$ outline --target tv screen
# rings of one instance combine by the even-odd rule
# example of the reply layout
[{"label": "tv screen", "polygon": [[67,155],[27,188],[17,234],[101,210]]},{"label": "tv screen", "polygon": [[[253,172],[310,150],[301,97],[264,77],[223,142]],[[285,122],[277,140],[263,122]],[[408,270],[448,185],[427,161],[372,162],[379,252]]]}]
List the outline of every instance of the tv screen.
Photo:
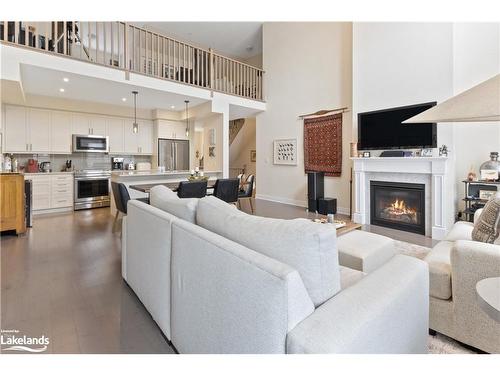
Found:
[{"label": "tv screen", "polygon": [[358,149],[363,150],[397,149],[408,148],[432,148],[437,147],[436,127],[436,123],[406,124],[402,124],[402,122],[436,105],[436,102],[426,103],[362,113],[358,113]]}]

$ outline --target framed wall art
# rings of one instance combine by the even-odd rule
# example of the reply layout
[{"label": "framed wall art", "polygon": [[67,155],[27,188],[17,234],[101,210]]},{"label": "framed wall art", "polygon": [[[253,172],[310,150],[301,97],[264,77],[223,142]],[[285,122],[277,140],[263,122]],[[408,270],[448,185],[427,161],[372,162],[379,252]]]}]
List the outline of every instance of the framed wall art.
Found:
[{"label": "framed wall art", "polygon": [[274,140],[274,164],[281,165],[297,165],[297,139],[281,139],[277,140]]}]

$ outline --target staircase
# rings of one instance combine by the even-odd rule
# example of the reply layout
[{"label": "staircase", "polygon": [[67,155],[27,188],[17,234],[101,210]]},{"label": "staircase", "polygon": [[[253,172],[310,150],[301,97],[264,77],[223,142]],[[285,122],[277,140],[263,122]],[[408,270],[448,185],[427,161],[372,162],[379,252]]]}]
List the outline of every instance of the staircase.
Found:
[{"label": "staircase", "polygon": [[244,119],[237,119],[229,122],[229,144],[231,145],[243,126],[245,121]]}]

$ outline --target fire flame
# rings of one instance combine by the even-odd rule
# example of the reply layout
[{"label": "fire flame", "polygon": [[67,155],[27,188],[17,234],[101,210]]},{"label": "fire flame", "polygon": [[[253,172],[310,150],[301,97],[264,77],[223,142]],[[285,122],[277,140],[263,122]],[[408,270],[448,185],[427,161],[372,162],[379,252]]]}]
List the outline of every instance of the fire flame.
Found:
[{"label": "fire flame", "polygon": [[398,215],[413,214],[417,211],[414,209],[406,206],[406,204],[404,200],[402,200],[396,199],[390,206],[392,213]]}]

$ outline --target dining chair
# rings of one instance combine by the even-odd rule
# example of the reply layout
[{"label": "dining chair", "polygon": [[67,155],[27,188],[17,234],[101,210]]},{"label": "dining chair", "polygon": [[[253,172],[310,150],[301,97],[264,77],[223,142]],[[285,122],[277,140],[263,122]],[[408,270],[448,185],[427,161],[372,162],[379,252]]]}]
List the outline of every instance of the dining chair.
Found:
[{"label": "dining chair", "polygon": [[247,177],[247,178],[244,184],[243,183],[244,187],[243,191],[239,191],[238,200],[238,208],[241,209],[241,205],[240,200],[243,199],[248,199],[249,201],[252,214],[254,213],[254,210],[252,202],[254,184],[255,180],[255,176],[252,174]]},{"label": "dining chair", "polygon": [[178,188],[177,193],[179,198],[202,198],[206,196],[207,192],[207,180],[202,180],[200,181],[181,181]]},{"label": "dining chair", "polygon": [[222,200],[228,203],[235,203],[238,201],[239,191],[239,178],[228,178],[226,179],[217,179],[217,180],[214,186],[214,191],[213,196]]},{"label": "dining chair", "polygon": [[[125,215],[127,214],[127,204],[130,199],[130,195],[127,188],[125,184],[111,181],[111,186],[115,203],[116,209],[116,213],[113,225],[113,231],[114,231],[119,214],[121,213]],[[149,198],[138,198],[136,199],[148,204],[149,204]]]}]

